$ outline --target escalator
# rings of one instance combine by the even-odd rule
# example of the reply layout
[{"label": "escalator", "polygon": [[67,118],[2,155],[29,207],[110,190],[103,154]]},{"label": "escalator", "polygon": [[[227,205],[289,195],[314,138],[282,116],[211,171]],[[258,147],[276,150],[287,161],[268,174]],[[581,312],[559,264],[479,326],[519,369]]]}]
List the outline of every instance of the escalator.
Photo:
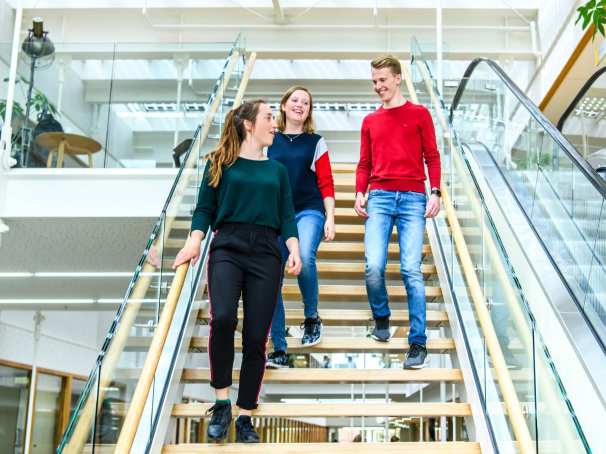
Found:
[{"label": "escalator", "polygon": [[606,78],[606,67],[602,67],[593,74],[582,87],[559,119],[557,125],[558,129],[587,161],[596,172],[606,179],[606,134],[604,124]]},{"label": "escalator", "polygon": [[[597,453],[605,441],[596,421],[604,417],[605,400],[606,284],[606,242],[606,186],[599,176],[494,61],[476,58],[467,68],[450,105],[449,118],[462,161],[472,175],[482,200],[481,215],[487,217],[494,230],[496,243],[502,243],[501,254],[510,267],[534,332],[532,342],[541,341],[545,358],[562,393],[562,402],[574,412],[571,416],[584,449]],[[494,322],[497,335],[505,329],[499,325],[511,322],[497,316]],[[537,439],[540,432],[541,411],[535,415]],[[427,74],[431,71],[430,64],[422,60]],[[536,379],[534,385],[541,395],[541,383]],[[488,307],[494,308],[491,298],[486,295]]]},{"label": "escalator", "polygon": [[[172,259],[185,240],[205,157],[199,150],[213,127],[220,133],[223,111],[240,103],[254,61],[235,43],[208,103],[203,124],[199,127],[161,216],[154,229],[86,387],[57,452],[180,453],[368,453],[379,449],[386,453],[597,453],[606,443],[600,424],[606,419],[603,308],[606,217],[601,181],[587,165],[581,165],[569,153],[571,146],[493,62],[477,59],[469,68],[448,111],[432,74],[431,63],[413,40],[411,66],[403,68],[408,97],[431,108],[442,158],[444,210],[427,224],[422,265],[427,294],[428,366],[420,371],[402,370],[408,317],[406,293],[400,281],[398,244],[394,234],[389,247],[386,277],[393,322],[391,343],[377,343],[366,336],[371,319],[363,283],[364,271],[363,221],[353,213],[355,161],[335,163],[337,241],[319,246],[320,311],[324,324],[323,341],[312,347],[301,347],[295,337],[288,340],[294,360],[293,368],[266,372],[254,423],[264,446],[236,444],[213,445],[205,443],[206,413],[212,401],[207,353],[209,315],[204,276],[210,231],[196,266],[171,270]],[[296,280],[287,277],[283,290],[287,323],[292,329],[304,320]],[[321,368],[322,355],[332,355],[334,368]],[[235,360],[234,381],[238,380],[239,359]],[[242,350],[238,336],[235,349]]]}]

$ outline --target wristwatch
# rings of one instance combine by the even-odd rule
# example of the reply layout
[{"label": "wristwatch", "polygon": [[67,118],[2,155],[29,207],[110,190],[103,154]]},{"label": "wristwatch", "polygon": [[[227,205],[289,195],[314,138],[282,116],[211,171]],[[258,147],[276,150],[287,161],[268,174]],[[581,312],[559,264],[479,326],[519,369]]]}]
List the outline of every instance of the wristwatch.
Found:
[{"label": "wristwatch", "polygon": [[434,188],[431,189],[431,194],[434,194],[438,196],[439,197],[441,197],[441,192],[439,188],[434,187]]}]

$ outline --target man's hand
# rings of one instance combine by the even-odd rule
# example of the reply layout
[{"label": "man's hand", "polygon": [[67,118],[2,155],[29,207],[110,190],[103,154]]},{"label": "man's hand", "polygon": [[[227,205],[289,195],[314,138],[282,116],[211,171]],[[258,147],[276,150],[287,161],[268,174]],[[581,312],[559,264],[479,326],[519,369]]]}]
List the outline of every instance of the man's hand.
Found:
[{"label": "man's hand", "polygon": [[328,242],[334,240],[336,228],[335,227],[334,215],[328,215],[327,214],[326,219],[324,226],[324,240]]},{"label": "man's hand", "polygon": [[368,218],[368,214],[365,208],[366,204],[367,198],[365,194],[359,191],[356,195],[356,201],[355,199],[354,209],[358,215],[359,216],[364,218]]},{"label": "man's hand", "polygon": [[439,212],[440,210],[440,198],[436,194],[432,194],[429,199],[426,206],[425,218],[432,218],[436,216]]}]

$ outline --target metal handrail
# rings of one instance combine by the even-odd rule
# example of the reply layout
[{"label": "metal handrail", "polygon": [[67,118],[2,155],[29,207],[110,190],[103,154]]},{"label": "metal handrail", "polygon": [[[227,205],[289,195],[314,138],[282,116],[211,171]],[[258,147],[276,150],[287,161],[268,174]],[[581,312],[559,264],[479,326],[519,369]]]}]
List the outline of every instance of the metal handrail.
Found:
[{"label": "metal handrail", "polygon": [[564,112],[560,118],[556,126],[559,131],[562,131],[564,124],[570,115],[574,110],[579,101],[584,97],[587,92],[592,86],[595,81],[603,74],[606,73],[606,67],[602,67],[595,72],[585,83],[574,98],[568,107]]},{"label": "metal handrail", "polygon": [[574,147],[552,123],[547,118],[539,109],[508,76],[504,71],[497,63],[490,59],[484,58],[476,58],[468,66],[457,89],[450,108],[450,122],[453,120],[454,112],[457,108],[465,90],[471,75],[480,63],[486,63],[501,80],[518,100],[521,104],[560,148],[571,160],[602,197],[606,199],[606,183],[579,153]]}]

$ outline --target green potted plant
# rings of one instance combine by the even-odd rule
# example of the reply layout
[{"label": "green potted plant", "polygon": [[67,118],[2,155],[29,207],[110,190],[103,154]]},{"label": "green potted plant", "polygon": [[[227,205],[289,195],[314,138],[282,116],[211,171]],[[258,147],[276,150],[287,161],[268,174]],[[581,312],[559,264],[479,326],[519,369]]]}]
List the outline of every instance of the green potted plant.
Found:
[{"label": "green potted plant", "polygon": [[605,31],[606,17],[606,0],[589,0],[577,9],[578,15],[575,24],[582,20],[582,29],[585,30],[590,26],[594,26],[592,38],[593,40],[598,31],[602,36],[606,37]]},{"label": "green potted plant", "polygon": [[34,93],[31,102],[31,106],[35,112],[40,113],[45,111],[50,113],[54,116],[60,116],[56,108],[53,104],[49,102],[48,98],[41,92],[38,90],[34,89]]},{"label": "green potted plant", "polygon": [[[15,102],[13,104],[13,118],[17,117],[21,117],[24,115],[24,111],[20,104]],[[4,121],[4,120],[6,113],[7,100],[5,99],[0,99],[0,120]]]}]

